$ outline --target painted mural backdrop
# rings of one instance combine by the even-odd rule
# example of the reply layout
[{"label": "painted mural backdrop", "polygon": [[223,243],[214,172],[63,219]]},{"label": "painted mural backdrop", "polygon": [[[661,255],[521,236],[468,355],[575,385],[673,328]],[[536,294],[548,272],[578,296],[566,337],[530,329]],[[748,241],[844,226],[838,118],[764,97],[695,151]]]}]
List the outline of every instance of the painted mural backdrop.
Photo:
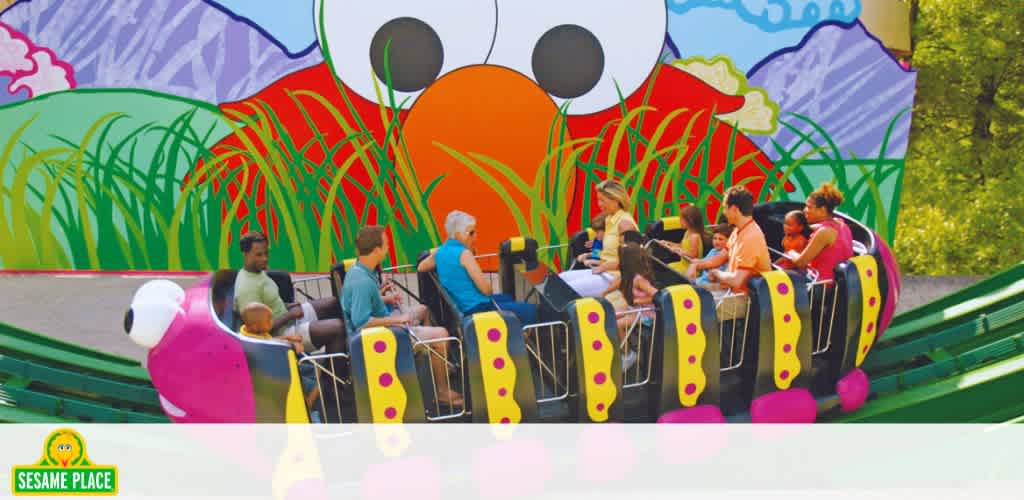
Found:
[{"label": "painted mural backdrop", "polygon": [[0,269],[202,270],[239,266],[236,237],[252,227],[270,233],[274,267],[324,272],[334,260],[354,254],[354,232],[365,223],[386,223],[395,241],[393,260],[405,263],[442,240],[444,214],[457,207],[477,216],[482,251],[513,235],[522,233],[552,244],[564,242],[594,214],[593,186],[608,176],[629,186],[641,225],[695,202],[717,219],[723,190],[744,183],[760,200],[801,199],[821,181],[834,180],[848,196],[843,210],[893,238],[916,74],[904,70],[858,20],[860,0],[492,0],[384,0],[373,2],[334,0],[31,0],[0,3],[0,228]]}]

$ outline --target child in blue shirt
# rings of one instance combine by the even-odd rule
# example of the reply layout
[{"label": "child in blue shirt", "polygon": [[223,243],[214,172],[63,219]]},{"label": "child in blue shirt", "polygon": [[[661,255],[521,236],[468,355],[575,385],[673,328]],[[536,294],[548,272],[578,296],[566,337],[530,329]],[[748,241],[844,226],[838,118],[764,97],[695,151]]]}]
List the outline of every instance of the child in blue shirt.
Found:
[{"label": "child in blue shirt", "polygon": [[591,249],[590,253],[580,254],[577,258],[577,262],[581,263],[590,267],[600,264],[600,254],[603,249],[603,241],[606,215],[602,214],[594,218],[591,223],[591,227],[594,231],[594,238],[587,243],[587,247]]},{"label": "child in blue shirt", "polygon": [[[733,228],[730,224],[720,224],[715,227],[712,240],[713,246],[705,258],[709,258],[719,254],[725,251],[725,247]],[[709,279],[709,270],[704,270],[697,280],[696,285],[703,288],[712,289],[718,287],[717,283],[712,283]],[[728,262],[722,264],[720,270],[725,271],[728,267]]]}]

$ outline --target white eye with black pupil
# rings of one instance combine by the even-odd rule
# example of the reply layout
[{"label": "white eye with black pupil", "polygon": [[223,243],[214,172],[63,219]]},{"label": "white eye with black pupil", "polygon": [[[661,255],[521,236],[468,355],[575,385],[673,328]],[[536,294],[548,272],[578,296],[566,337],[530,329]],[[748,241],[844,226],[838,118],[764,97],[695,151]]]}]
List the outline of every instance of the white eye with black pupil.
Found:
[{"label": "white eye with black pupil", "polygon": [[385,0],[374,4],[335,0],[317,0],[314,15],[321,47],[325,48],[336,75],[353,91],[365,99],[378,103],[378,91],[387,100],[388,80],[395,94],[396,103],[408,108],[430,84],[458,68],[485,63],[493,43],[497,14],[494,0]]},{"label": "white eye with black pupil", "polygon": [[640,89],[658,63],[664,44],[667,19],[665,0],[498,0],[498,29],[488,63],[513,69],[532,79],[560,105],[571,99],[567,113],[574,115],[595,113],[614,106]]},{"label": "white eye with black pupil", "polygon": [[604,71],[605,61],[604,52],[600,42],[592,32],[581,26],[567,24],[554,27],[542,36],[534,48],[532,56],[532,70],[537,83],[547,92],[553,96],[566,99],[576,98],[584,95],[596,86]]},{"label": "white eye with black pupil", "polygon": [[404,17],[391,20],[378,29],[371,42],[370,49],[370,60],[375,74],[380,81],[391,83],[393,89],[403,92],[416,92],[424,89],[438,78],[444,59],[444,48],[437,33],[431,26],[416,18]]}]

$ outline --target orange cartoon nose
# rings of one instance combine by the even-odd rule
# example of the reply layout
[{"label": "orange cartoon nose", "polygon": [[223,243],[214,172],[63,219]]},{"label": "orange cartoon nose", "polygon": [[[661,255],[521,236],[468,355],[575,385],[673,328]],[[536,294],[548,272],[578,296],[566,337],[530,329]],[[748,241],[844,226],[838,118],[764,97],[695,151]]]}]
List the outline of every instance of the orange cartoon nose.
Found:
[{"label": "orange cartoon nose", "polygon": [[[482,253],[496,252],[501,241],[521,233],[512,211],[522,214],[521,220],[530,221],[530,198],[510,181],[504,172],[487,163],[501,163],[532,188],[538,170],[558,144],[558,129],[551,130],[558,116],[558,108],[547,93],[521,74],[502,67],[479,65],[454,71],[431,85],[419,98],[412,108],[404,125],[404,132],[412,162],[421,185],[425,186],[438,177],[444,176],[429,197],[429,207],[442,232],[444,219],[450,211],[458,209],[469,213],[477,219],[477,249]],[[470,160],[487,174],[482,175],[465,164],[464,160]],[[552,195],[565,197],[570,190],[568,185]]]}]

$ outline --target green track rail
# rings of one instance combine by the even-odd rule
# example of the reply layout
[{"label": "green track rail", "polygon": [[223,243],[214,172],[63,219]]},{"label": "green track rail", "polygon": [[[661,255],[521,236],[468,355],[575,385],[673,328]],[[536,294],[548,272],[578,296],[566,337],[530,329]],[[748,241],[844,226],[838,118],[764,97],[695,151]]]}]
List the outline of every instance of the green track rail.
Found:
[{"label": "green track rail", "polygon": [[[821,420],[835,422],[976,422],[1003,423],[1024,422],[1024,263],[960,291],[897,316],[863,366],[871,379],[872,393],[867,405],[850,415],[832,415]],[[169,421],[159,408],[158,397],[145,370],[138,362],[58,340],[0,323],[0,422],[62,423],[67,422],[153,423]]]},{"label": "green track rail", "polygon": [[157,423],[169,421],[160,409],[157,395],[146,371],[138,362],[36,334],[4,323],[0,323],[0,422],[54,423],[59,422]]},{"label": "green track rail", "polygon": [[835,422],[984,422],[997,423],[1017,420],[1024,412],[1024,327],[1024,263],[948,296],[905,313],[895,319],[876,349],[867,359],[863,367],[871,380],[872,395],[865,407],[850,415],[835,418]]}]

